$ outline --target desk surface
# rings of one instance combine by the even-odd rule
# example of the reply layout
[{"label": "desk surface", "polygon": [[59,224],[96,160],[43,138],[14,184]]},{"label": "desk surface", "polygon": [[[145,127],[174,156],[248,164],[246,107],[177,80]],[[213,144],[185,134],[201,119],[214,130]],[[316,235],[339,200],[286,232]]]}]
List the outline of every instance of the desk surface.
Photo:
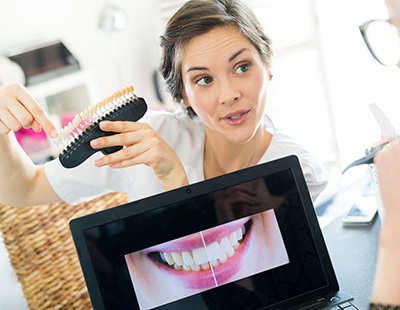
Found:
[{"label": "desk surface", "polygon": [[343,227],[340,216],[323,229],[325,239],[338,280],[340,288],[354,297],[355,301],[355,305],[359,305],[359,309],[368,309],[369,302],[374,279],[375,267],[377,257],[378,239],[380,224],[379,218],[376,218],[373,224],[367,227]]}]

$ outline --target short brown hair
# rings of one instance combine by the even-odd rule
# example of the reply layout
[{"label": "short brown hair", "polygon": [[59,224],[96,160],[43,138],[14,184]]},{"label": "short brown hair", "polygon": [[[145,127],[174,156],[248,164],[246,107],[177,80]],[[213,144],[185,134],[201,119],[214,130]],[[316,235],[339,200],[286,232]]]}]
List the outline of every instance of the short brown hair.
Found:
[{"label": "short brown hair", "polygon": [[180,103],[183,99],[183,84],[181,72],[181,60],[184,46],[194,37],[204,34],[217,27],[233,25],[251,42],[258,51],[265,62],[270,66],[273,53],[271,42],[255,15],[244,3],[239,0],[190,0],[183,5],[171,18],[167,23],[165,33],[161,36],[162,58],[160,66],[161,73],[165,80],[167,89],[171,94],[174,101]]}]

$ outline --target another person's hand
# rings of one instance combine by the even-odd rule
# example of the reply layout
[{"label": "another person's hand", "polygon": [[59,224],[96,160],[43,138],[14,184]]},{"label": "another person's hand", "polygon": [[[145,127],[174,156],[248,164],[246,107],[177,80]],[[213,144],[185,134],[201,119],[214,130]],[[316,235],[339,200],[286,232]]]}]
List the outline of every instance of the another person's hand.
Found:
[{"label": "another person's hand", "polygon": [[375,156],[374,160],[377,170],[379,180],[380,192],[383,204],[385,208],[385,218],[388,221],[394,221],[398,222],[400,219],[400,207],[399,209],[400,193],[399,187],[400,181],[400,142],[393,142],[387,146]]},{"label": "another person's hand", "polygon": [[32,128],[35,132],[39,132],[43,129],[49,137],[53,138],[57,136],[57,131],[51,120],[50,120],[42,106],[29,94],[26,88],[18,84],[12,84],[0,89],[0,135],[5,135],[12,131],[17,131],[23,128]]},{"label": "another person's hand", "polygon": [[400,219],[400,207],[399,203],[400,199],[400,142],[392,142],[375,156],[374,160],[377,170],[381,197],[385,212],[379,236],[379,247],[376,271],[373,290],[371,297],[371,301],[376,304],[400,305],[400,297],[399,293],[400,289],[400,266],[399,262],[400,254],[400,227],[399,223]]},{"label": "another person's hand", "polygon": [[168,190],[188,184],[186,173],[179,158],[173,149],[147,124],[138,122],[122,121],[111,122],[109,121],[100,122],[100,128],[104,131],[111,132],[115,132],[116,134],[92,140],[90,145],[96,149],[114,146],[125,146],[122,150],[107,155],[101,158],[96,161],[96,167],[107,166],[114,168],[121,168],[140,164],[144,164],[152,168],[159,179],[163,182],[164,190]]}]

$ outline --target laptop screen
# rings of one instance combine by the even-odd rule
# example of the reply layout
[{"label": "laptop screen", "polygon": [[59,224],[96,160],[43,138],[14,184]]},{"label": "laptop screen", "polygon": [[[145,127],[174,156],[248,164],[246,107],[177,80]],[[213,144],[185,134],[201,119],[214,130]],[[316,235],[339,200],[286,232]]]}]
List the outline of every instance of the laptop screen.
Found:
[{"label": "laptop screen", "polygon": [[94,308],[141,309],[260,309],[267,307],[285,306],[337,289],[337,284],[310,198],[297,158],[290,157],[254,167],[134,202],[71,221],[71,227],[88,288]]}]

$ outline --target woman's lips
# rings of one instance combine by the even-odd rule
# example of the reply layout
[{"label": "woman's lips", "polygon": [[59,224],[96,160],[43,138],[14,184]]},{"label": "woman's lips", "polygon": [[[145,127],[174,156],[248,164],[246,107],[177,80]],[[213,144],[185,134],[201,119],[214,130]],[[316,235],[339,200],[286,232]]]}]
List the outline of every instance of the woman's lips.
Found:
[{"label": "woman's lips", "polygon": [[229,114],[223,117],[222,120],[223,120],[229,124],[235,126],[240,125],[245,122],[250,111],[251,110],[240,110]]},{"label": "woman's lips", "polygon": [[154,260],[165,272],[170,272],[172,277],[180,277],[186,286],[195,289],[205,289],[217,286],[224,283],[228,279],[238,272],[243,263],[241,263],[246,246],[245,238],[246,230],[244,224],[249,230],[251,222],[246,219],[247,223],[240,221],[240,225],[236,230],[228,232],[225,228],[225,236],[221,235],[221,227],[218,227],[219,231],[218,238],[220,239],[211,238],[212,234],[215,228],[205,232],[202,238],[207,247],[201,246],[191,250],[187,249],[182,251],[151,253],[150,258],[156,255],[160,255],[162,262]]}]

